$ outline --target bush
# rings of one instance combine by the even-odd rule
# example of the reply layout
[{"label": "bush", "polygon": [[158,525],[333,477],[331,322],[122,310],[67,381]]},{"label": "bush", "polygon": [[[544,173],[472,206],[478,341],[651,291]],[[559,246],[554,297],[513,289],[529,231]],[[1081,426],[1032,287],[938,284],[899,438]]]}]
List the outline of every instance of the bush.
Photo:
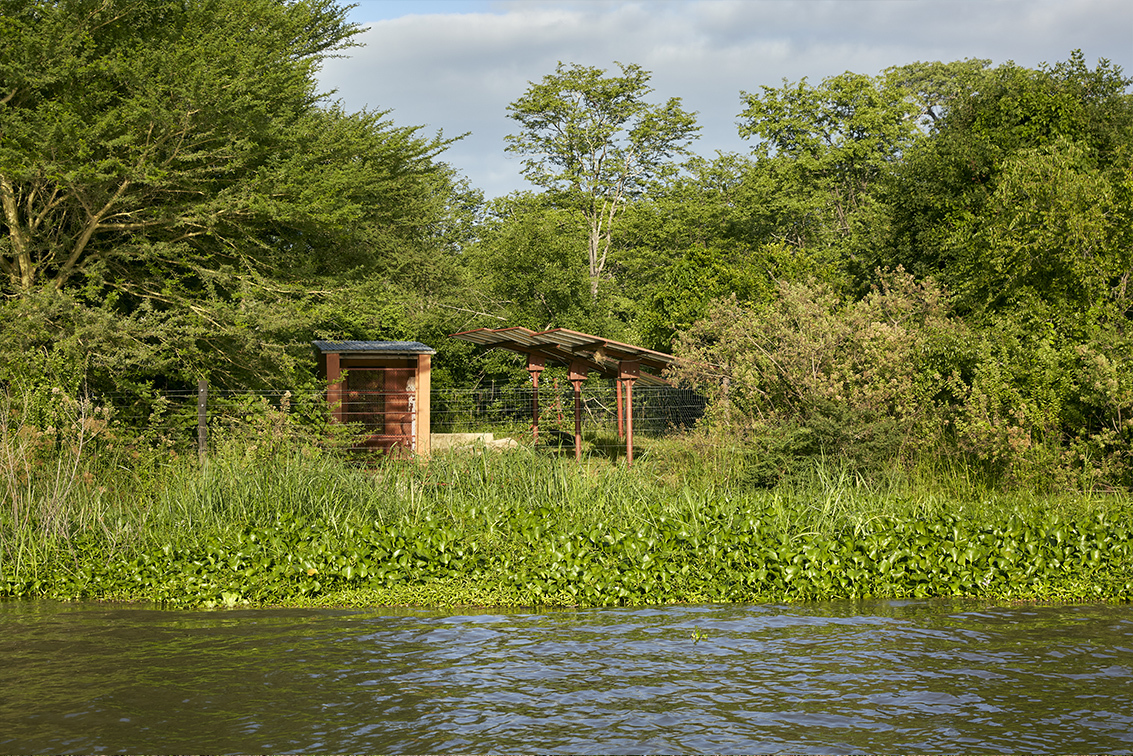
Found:
[{"label": "bush", "polygon": [[804,468],[806,459],[833,456],[857,472],[880,473],[896,462],[908,466],[927,458],[949,467],[959,464],[991,485],[1035,487],[1040,490],[1125,488],[1133,484],[1133,348],[1121,331],[1100,322],[1078,335],[1057,330],[1039,307],[999,314],[973,327],[951,310],[948,293],[930,280],[920,281],[900,269],[880,272],[872,292],[859,301],[845,301],[824,283],[781,283],[777,300],[761,307],[745,307],[733,299],[717,302],[707,317],[681,336],[677,353],[687,361],[673,372],[676,378],[713,398],[707,421],[712,427],[733,429],[747,440],[748,477],[754,485],[769,485]]},{"label": "bush", "polygon": [[933,399],[947,388],[947,377],[935,368],[942,354],[966,338],[962,324],[949,318],[946,294],[930,282],[917,282],[902,270],[882,274],[874,291],[860,302],[845,303],[826,284],[812,283],[782,283],[776,302],[751,310],[730,299],[717,303],[707,318],[682,335],[677,352],[688,361],[676,370],[675,377],[714,397],[711,422],[745,426],[755,445],[785,458],[822,454],[843,457],[860,469],[876,469],[929,448],[940,435],[940,418],[933,410]]}]

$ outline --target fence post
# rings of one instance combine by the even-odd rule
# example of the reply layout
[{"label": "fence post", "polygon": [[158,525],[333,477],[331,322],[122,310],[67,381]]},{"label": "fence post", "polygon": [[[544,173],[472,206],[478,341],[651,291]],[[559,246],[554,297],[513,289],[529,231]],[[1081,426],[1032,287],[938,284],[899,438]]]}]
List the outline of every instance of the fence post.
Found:
[{"label": "fence post", "polygon": [[198,450],[199,458],[202,463],[205,461],[207,453],[207,401],[208,385],[206,379],[202,378],[198,380],[198,398],[197,402],[198,418]]}]

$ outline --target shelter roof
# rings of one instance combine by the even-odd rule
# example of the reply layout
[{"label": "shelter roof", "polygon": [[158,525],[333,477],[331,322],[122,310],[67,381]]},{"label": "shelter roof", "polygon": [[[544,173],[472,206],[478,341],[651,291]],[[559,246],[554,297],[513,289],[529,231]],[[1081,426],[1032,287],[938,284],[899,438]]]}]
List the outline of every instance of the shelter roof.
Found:
[{"label": "shelter roof", "polygon": [[453,334],[452,337],[485,346],[502,348],[528,355],[541,356],[546,360],[568,365],[576,361],[606,377],[618,377],[620,361],[635,360],[655,373],[642,372],[639,381],[651,385],[670,385],[659,374],[665,367],[677,363],[678,359],[668,354],[567,329],[555,329],[539,332],[520,327],[494,329],[479,329]]},{"label": "shelter roof", "polygon": [[436,354],[435,350],[419,342],[411,341],[319,341],[312,341],[313,346],[322,354],[332,353],[347,354],[375,354],[401,355]]}]

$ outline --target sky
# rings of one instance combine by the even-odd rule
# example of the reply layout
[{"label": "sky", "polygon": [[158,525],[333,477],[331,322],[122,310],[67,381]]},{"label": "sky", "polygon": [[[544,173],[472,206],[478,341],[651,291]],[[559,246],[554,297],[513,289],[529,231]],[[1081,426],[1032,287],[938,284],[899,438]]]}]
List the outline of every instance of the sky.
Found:
[{"label": "sky", "polygon": [[847,71],[874,76],[889,67],[919,61],[947,61],[980,58],[1032,67],[1066,60],[1074,49],[1081,49],[1090,65],[1105,57],[1133,76],[1133,3],[1128,0],[415,0],[357,0],[350,19],[366,27],[357,40],[364,45],[324,64],[319,83],[349,110],[385,110],[397,126],[423,126],[422,134],[469,135],[452,145],[441,157],[490,198],[533,187],[522,178],[520,157],[505,153],[504,137],[520,125],[507,117],[507,106],[562,62],[595,66],[617,74],[616,62],[635,63],[652,72],[652,103],[679,96],[685,109],[697,111],[702,133],[693,150],[708,157],[721,152],[749,152],[752,145],[737,136],[742,91],[755,92],[805,78],[813,84]]}]

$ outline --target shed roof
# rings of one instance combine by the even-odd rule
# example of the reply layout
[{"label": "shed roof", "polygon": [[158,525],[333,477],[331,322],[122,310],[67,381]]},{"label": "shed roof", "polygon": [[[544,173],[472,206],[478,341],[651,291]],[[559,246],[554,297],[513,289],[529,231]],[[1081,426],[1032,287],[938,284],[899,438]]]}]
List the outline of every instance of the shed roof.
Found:
[{"label": "shed roof", "polygon": [[[585,364],[588,368],[608,377],[616,377],[618,373],[617,362],[625,360],[638,360],[642,366],[660,373],[666,367],[680,361],[672,355],[567,329],[555,329],[539,332],[520,327],[496,329],[481,329],[453,334],[453,338],[461,339],[485,346],[498,347],[530,355],[538,355],[552,361],[567,364],[577,360]],[[645,384],[668,385],[668,382],[656,375],[643,372],[638,380]]]},{"label": "shed roof", "polygon": [[332,353],[347,354],[375,354],[405,355],[436,354],[435,350],[427,345],[414,341],[323,341],[317,340],[312,342],[313,346],[322,354]]}]

